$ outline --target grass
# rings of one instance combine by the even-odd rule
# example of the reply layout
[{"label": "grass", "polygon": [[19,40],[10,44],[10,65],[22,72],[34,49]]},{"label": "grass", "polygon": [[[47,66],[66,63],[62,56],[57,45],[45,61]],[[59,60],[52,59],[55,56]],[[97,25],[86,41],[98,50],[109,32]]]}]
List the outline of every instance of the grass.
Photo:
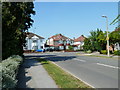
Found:
[{"label": "grass", "polygon": [[36,60],[39,60],[48,73],[53,79],[55,81],[59,88],[91,88],[91,87],[87,85],[78,79],[74,77],[70,74],[66,72],[59,67],[52,63],[52,62],[51,62],[40,58]]}]

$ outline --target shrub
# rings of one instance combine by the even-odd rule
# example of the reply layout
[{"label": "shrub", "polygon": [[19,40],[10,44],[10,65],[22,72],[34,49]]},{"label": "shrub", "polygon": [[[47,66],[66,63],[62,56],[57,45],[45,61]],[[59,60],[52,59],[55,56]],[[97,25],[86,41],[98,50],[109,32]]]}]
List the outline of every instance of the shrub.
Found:
[{"label": "shrub", "polygon": [[101,50],[101,54],[107,54],[107,50]]},{"label": "shrub", "polygon": [[85,51],[82,49],[78,49],[75,51]]},{"label": "shrub", "polygon": [[93,51],[90,50],[86,51],[86,53],[93,53],[91,52]]},{"label": "shrub", "polygon": [[120,57],[120,50],[116,50],[118,51],[114,51],[114,55],[119,55]]},{"label": "shrub", "polygon": [[14,88],[15,87],[17,82],[16,78],[17,72],[18,74],[18,69],[20,64],[23,60],[20,56],[16,55],[14,55],[10,57],[5,60],[4,60],[0,63],[0,67],[2,67],[1,74],[2,72],[2,79],[1,77],[2,81],[2,88]]},{"label": "shrub", "polygon": [[73,46],[69,46],[68,48],[70,49],[67,50],[73,50],[74,49]]}]

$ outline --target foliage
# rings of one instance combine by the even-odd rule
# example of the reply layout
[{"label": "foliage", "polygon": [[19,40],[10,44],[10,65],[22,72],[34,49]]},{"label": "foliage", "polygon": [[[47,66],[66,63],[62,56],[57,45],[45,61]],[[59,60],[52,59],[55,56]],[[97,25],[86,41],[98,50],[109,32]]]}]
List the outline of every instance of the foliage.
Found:
[{"label": "foliage", "polygon": [[75,51],[85,51],[82,49],[78,49]]},{"label": "foliage", "polygon": [[33,22],[33,20],[31,18],[31,14],[35,14],[35,11],[33,10],[34,6],[33,2],[3,2],[2,5],[2,30],[3,28],[2,33],[2,47],[3,45],[2,50],[3,60],[12,55],[21,55],[22,57],[23,52],[23,48],[25,41],[26,34],[25,33],[28,29],[29,28],[30,28]]},{"label": "foliage", "polygon": [[2,72],[2,88],[14,88],[15,87],[17,82],[16,78],[17,72],[18,74],[18,69],[20,64],[23,60],[20,56],[16,55],[12,56],[4,60],[0,63],[0,67],[2,67],[1,74]]},{"label": "foliage", "polygon": [[85,38],[83,47],[84,51],[91,50],[93,49],[92,44],[89,38]]},{"label": "foliage", "polygon": [[107,54],[107,50],[101,50],[101,52],[100,50],[101,54]]},{"label": "foliage", "polygon": [[116,31],[114,31],[109,34],[110,42],[111,44],[115,44],[116,42],[120,43],[120,26],[117,30],[116,28]]},{"label": "foliage", "polygon": [[92,31],[90,32],[90,36],[89,37],[85,39],[83,48],[84,48],[85,51],[89,50],[94,51],[99,51],[103,49],[105,49],[106,45],[106,35],[102,30],[98,29],[96,31]]},{"label": "foliage", "polygon": [[86,53],[93,53],[91,52],[93,51],[90,50],[86,51]]},{"label": "foliage", "polygon": [[116,50],[118,51],[114,51],[114,55],[119,55],[120,57],[120,50]]},{"label": "foliage", "polygon": [[74,47],[70,45],[71,46],[68,46],[69,51],[70,50],[73,50],[74,48]]}]

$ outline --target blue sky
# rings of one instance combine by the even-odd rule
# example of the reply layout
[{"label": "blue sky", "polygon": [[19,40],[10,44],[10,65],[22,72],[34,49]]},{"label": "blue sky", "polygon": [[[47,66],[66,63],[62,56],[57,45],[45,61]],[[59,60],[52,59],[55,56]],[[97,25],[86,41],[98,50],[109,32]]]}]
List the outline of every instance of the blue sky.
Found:
[{"label": "blue sky", "polygon": [[[53,35],[60,33],[66,36],[71,38],[75,37],[76,38],[80,36],[81,35],[89,36],[89,32],[92,30],[96,30],[98,28],[102,29],[104,32],[106,29],[106,19],[101,17],[103,15],[107,15],[109,23],[113,21],[118,14],[118,3],[116,2],[33,2],[35,3],[35,7],[34,10],[36,11],[36,15],[32,17],[34,21],[33,26],[28,30],[31,32],[33,32],[41,36],[42,36],[47,39],[48,38]],[[115,25],[109,25],[109,31],[113,31],[117,25],[117,24]]]}]

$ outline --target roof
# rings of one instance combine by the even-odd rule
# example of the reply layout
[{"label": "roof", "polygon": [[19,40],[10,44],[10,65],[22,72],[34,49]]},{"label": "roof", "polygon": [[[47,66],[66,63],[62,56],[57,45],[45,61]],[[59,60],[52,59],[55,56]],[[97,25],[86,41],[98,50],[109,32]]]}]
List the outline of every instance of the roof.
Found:
[{"label": "roof", "polygon": [[118,28],[116,28],[115,31],[120,31],[120,27]]},{"label": "roof", "polygon": [[30,32],[27,32],[26,34],[28,38],[33,38],[31,37],[36,36],[40,38],[40,39],[44,39],[44,38],[40,36]]},{"label": "roof", "polygon": [[74,39],[74,42],[84,41],[85,39],[86,38],[82,35],[76,39]]},{"label": "roof", "polygon": [[58,40],[68,40],[66,39],[73,40],[61,34],[56,34],[58,35],[55,35],[49,38],[53,38],[52,39],[57,41]]}]

